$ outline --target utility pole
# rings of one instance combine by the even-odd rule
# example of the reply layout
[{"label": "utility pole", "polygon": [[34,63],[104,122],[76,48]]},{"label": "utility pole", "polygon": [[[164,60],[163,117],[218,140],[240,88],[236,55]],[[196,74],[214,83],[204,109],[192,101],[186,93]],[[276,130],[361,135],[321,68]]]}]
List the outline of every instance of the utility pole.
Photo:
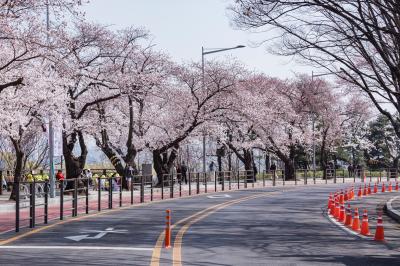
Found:
[{"label": "utility pole", "polygon": [[[54,158],[54,132],[53,123],[51,118],[50,116],[49,123],[49,157],[50,171],[49,175],[50,187],[50,197],[53,198],[55,197],[55,179]],[[48,45],[50,43],[49,36],[50,27],[49,6],[49,0],[47,0],[46,3],[46,16],[47,36],[47,41]]]}]

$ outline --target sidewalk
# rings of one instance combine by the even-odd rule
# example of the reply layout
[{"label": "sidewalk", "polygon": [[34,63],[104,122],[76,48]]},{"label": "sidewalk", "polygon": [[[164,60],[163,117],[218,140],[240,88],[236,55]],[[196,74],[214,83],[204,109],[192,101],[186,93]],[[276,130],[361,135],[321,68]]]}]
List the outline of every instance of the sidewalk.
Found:
[{"label": "sidewalk", "polygon": [[392,197],[386,204],[385,208],[388,215],[399,223],[400,223],[400,196],[394,196],[396,197]]}]

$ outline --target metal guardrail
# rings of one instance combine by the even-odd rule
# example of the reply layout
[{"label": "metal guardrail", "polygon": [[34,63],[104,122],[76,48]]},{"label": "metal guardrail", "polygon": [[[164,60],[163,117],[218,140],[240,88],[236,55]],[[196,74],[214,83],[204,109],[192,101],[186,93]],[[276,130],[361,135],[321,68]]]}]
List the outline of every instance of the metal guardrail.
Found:
[{"label": "metal guardrail", "polygon": [[[288,181],[295,185],[302,184],[307,185],[311,183],[316,184],[317,177],[316,172],[305,169],[296,169],[294,179],[287,180],[283,170],[263,172],[255,175],[253,171],[227,171],[207,173],[197,172],[189,172],[186,176],[179,173],[174,175],[168,174],[164,175],[159,185],[155,186],[152,175],[145,176],[141,175],[131,177],[126,180],[128,195],[127,201],[123,202],[123,185],[122,178],[114,177],[105,177],[68,179],[56,182],[59,195],[59,220],[63,220],[68,216],[74,217],[90,213],[90,206],[95,207],[92,211],[102,211],[104,207],[111,209],[115,208],[114,201],[119,207],[135,203],[135,191],[139,192],[136,200],[140,203],[153,200],[156,194],[160,199],[189,196],[196,194],[232,190],[260,186],[264,187],[268,186],[270,181],[270,186],[286,185]],[[18,182],[16,193],[15,231],[18,232],[22,221],[29,220],[29,228],[34,228],[38,223],[37,218],[43,218],[43,223],[47,225],[49,216],[49,181],[40,182]],[[335,170],[326,174],[323,183],[335,183],[347,180],[355,183],[357,179],[363,182],[376,180],[382,181],[386,176],[387,180],[394,176],[391,172],[372,172],[364,171],[353,174]],[[29,208],[29,214],[26,218],[21,216],[21,210]],[[38,211],[43,209],[43,215],[37,215]],[[42,203],[37,202],[37,198],[43,198]],[[90,196],[90,189],[97,192]]]}]

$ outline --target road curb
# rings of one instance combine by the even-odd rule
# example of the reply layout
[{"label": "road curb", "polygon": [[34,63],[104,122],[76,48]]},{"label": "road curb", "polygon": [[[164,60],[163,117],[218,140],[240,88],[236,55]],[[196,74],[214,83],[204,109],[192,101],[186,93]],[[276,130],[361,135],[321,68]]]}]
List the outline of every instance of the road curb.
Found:
[{"label": "road curb", "polygon": [[397,196],[392,198],[388,201],[387,201],[384,207],[386,214],[395,220],[399,223],[400,223],[400,211],[395,210],[392,206],[392,202],[397,199],[400,198],[400,196]]}]

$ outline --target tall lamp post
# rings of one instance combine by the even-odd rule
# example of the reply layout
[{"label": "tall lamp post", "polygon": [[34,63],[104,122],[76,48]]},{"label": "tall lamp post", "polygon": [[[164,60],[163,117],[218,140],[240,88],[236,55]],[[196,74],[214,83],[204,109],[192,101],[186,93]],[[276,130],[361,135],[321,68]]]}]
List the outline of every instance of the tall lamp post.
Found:
[{"label": "tall lamp post", "polygon": [[[238,45],[238,46],[227,48],[214,48],[216,49],[210,48],[206,48],[202,47],[202,87],[204,90],[205,86],[205,55],[210,54],[222,52],[236,49],[243,48],[246,46],[242,45]],[[206,170],[206,137],[204,132],[203,134],[203,171],[205,174]]]},{"label": "tall lamp post", "polygon": [[[50,197],[53,198],[55,197],[55,179],[54,158],[54,132],[53,123],[50,117],[49,122],[49,157],[50,171],[49,175],[50,191]],[[46,18],[47,38],[47,42],[49,43],[50,20],[49,4],[49,0],[47,0],[46,3]]]}]

